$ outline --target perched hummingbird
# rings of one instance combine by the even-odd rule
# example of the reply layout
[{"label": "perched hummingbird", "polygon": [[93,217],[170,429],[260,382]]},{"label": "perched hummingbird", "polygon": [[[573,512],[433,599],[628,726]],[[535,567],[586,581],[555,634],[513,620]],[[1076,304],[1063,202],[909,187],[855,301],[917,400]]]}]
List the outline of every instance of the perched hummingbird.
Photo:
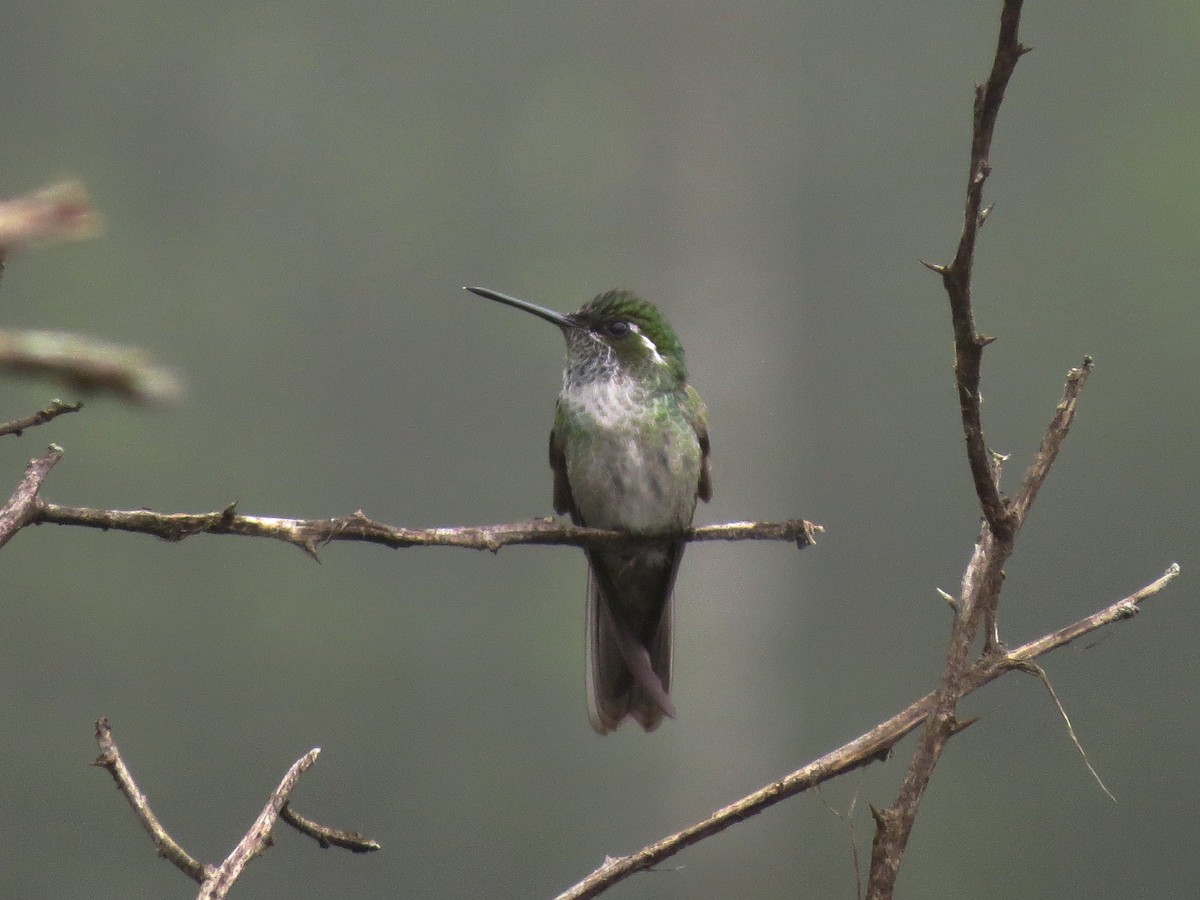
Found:
[{"label": "perched hummingbird", "polygon": [[[650,303],[629,292],[614,290],[602,293],[568,316],[488,289],[468,287],[474,294],[527,311],[560,327],[567,342],[567,361],[549,444],[554,508],[578,525],[626,531],[636,535],[677,534],[691,526],[697,498],[708,501],[712,492],[706,410],[696,391],[688,384],[682,345],[662,314]],[[588,708],[591,726],[602,735],[613,730],[630,715],[648,732],[676,712],[670,697],[672,646],[672,589],[686,542],[676,540],[625,550],[585,550],[589,563],[586,638]]]}]

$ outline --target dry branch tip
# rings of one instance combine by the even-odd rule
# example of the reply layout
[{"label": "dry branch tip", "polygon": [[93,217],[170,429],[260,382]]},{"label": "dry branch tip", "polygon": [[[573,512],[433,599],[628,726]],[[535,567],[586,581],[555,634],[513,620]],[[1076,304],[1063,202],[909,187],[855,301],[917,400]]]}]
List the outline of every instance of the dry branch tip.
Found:
[{"label": "dry branch tip", "polygon": [[279,818],[302,833],[314,839],[322,849],[338,847],[357,854],[373,852],[383,849],[376,840],[366,838],[358,832],[348,832],[322,825],[297,813],[289,802],[285,802],[280,810]]},{"label": "dry branch tip", "polygon": [[0,436],[11,434],[22,437],[24,430],[44,424],[62,415],[79,411],[83,406],[83,402],[66,403],[56,398],[51,401],[49,405],[28,416],[0,424]]}]

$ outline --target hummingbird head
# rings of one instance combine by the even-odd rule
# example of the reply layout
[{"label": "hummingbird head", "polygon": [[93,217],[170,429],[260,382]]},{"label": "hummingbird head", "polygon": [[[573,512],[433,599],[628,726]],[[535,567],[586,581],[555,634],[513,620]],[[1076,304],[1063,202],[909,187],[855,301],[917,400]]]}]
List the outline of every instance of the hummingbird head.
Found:
[{"label": "hummingbird head", "polygon": [[666,387],[675,387],[686,381],[686,369],[682,347],[675,333],[659,310],[651,303],[627,291],[612,290],[599,294],[573,314],[564,315],[537,305],[483,288],[469,287],[465,289],[480,296],[524,310],[559,326],[568,342],[567,381],[587,381],[605,378],[622,377],[658,383]]}]

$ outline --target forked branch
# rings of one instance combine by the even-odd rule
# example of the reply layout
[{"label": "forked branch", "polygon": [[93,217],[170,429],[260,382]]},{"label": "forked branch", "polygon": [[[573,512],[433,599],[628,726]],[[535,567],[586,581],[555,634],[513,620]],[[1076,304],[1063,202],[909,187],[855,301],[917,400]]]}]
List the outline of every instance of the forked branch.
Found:
[{"label": "forked branch", "polygon": [[0,510],[0,547],[4,546],[18,530],[32,523],[39,506],[39,491],[51,468],[61,459],[63,450],[55,445],[51,445],[46,454],[29,462],[24,475],[8,501]]},{"label": "forked branch", "polygon": [[[582,900],[593,897],[636,872],[643,871],[661,863],[690,846],[772,806],[781,801],[872,762],[886,758],[895,744],[926,721],[936,707],[937,695],[931,692],[855,739],[798,770],[717,811],[705,819],[626,856],[611,858],[586,878],[559,895],[558,900]],[[1174,563],[1162,576],[1130,595],[1086,617],[1006,652],[983,658],[972,664],[959,684],[955,702],[1011,671],[1024,671],[1032,660],[1112,623],[1131,617],[1145,600],[1163,590],[1180,572]]]},{"label": "forked branch", "polygon": [[[1013,550],[1017,534],[1071,427],[1079,394],[1093,366],[1090,358],[1069,373],[1064,393],[1014,501],[1002,496],[1000,459],[989,450],[983,432],[979,386],[983,349],[992,339],[976,332],[971,296],[971,281],[976,240],[985,215],[982,205],[983,186],[991,170],[990,149],[998,112],[1016,63],[1028,50],[1018,39],[1022,1],[1005,0],[993,65],[987,83],[976,88],[969,173],[962,235],[953,261],[948,266],[929,266],[940,273],[949,299],[955,347],[955,374],[968,462],[985,524],[966,570],[941,677],[933,695],[933,702],[896,800],[887,808],[874,811],[876,826],[867,891],[867,900],[890,900],[917,812],[947,741],[962,728],[955,710],[973,673],[999,659],[1006,659],[996,625],[1005,565]],[[986,625],[983,656],[972,666],[969,659],[981,626]]]},{"label": "forked branch", "polygon": [[102,718],[96,722],[96,736],[101,752],[94,764],[108,771],[152,840],[159,855],[164,857],[202,887],[197,900],[218,900],[225,897],[248,863],[271,846],[271,833],[276,821],[282,819],[302,832],[318,839],[323,847],[339,846],[358,853],[379,850],[379,844],[358,835],[323,826],[288,809],[289,798],[300,778],[315,762],[320,752],[318,747],[309,751],[292,765],[254,823],[222,863],[215,866],[202,864],[185,851],[168,833],[150,806],[146,796],[137,785],[122,757],[107,719]]}]

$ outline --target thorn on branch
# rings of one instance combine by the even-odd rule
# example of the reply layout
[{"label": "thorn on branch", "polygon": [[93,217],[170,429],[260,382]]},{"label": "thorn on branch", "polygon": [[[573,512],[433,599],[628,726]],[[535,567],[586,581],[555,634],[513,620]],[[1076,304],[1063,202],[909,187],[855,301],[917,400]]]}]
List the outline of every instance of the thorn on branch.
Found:
[{"label": "thorn on branch", "polygon": [[945,275],[947,271],[947,267],[945,265],[933,263],[923,260],[919,260],[920,264],[936,274]]},{"label": "thorn on branch", "polygon": [[978,716],[965,719],[951,718],[948,724],[950,735],[955,735],[964,731],[980,720]]},{"label": "thorn on branch", "polygon": [[957,613],[960,607],[959,600],[955,597],[944,590],[940,588],[935,588],[939,596],[949,605],[951,609]]},{"label": "thorn on branch", "polygon": [[862,764],[864,766],[877,762],[882,763],[888,761],[892,754],[894,748],[889,745],[881,748],[874,753],[864,757]]}]

